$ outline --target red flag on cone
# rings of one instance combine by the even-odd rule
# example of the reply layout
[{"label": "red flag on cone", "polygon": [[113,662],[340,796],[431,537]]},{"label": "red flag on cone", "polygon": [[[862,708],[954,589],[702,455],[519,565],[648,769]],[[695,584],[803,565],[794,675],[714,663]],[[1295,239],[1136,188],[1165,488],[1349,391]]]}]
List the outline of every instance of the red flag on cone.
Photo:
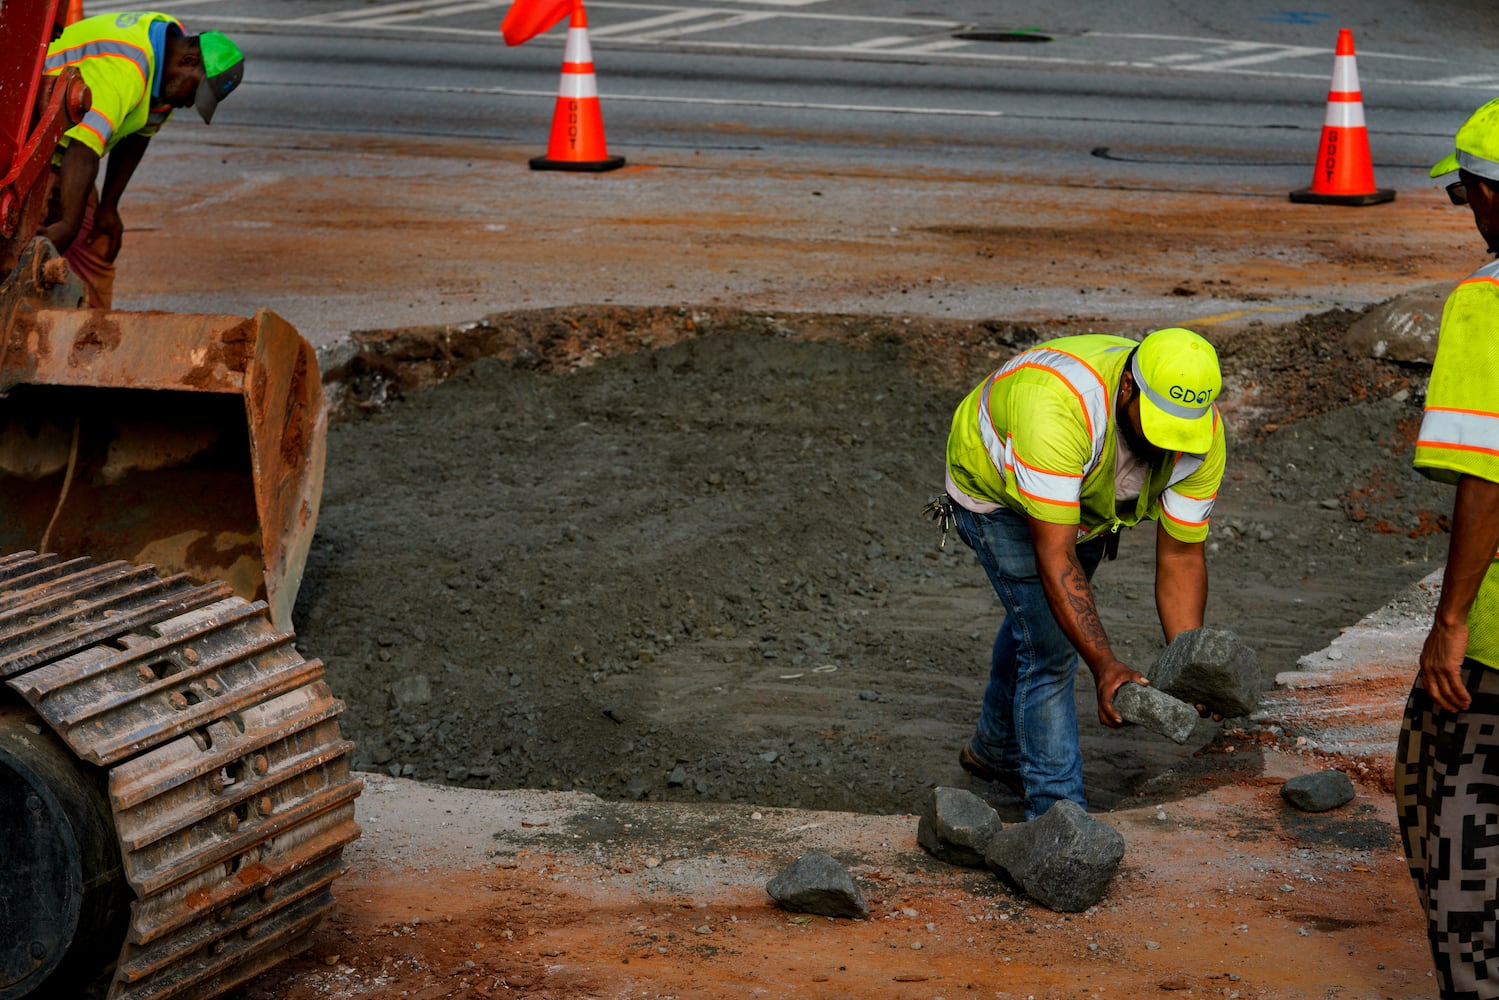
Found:
[{"label": "red flag on cone", "polygon": [[576,0],[515,0],[502,22],[501,31],[506,43],[511,46],[520,45],[531,38],[548,30],[565,17],[578,5]]},{"label": "red flag on cone", "polygon": [[547,155],[530,159],[531,169],[603,172],[620,167],[626,162],[622,156],[608,156],[587,29],[586,13],[580,2],[573,7],[568,33],[560,86]]},{"label": "red flag on cone", "polygon": [[1395,190],[1376,188],[1374,179],[1351,29],[1341,29],[1338,38],[1325,118],[1312,183],[1308,188],[1291,192],[1289,200],[1299,203],[1335,204],[1361,206],[1394,200]]}]

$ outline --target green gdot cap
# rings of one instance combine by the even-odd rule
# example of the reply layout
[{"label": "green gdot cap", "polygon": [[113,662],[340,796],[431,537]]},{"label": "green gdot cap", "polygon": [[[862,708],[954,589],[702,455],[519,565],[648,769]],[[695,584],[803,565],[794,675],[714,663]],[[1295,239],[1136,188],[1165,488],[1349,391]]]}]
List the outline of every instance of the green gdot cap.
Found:
[{"label": "green gdot cap", "polygon": [[1430,177],[1438,177],[1462,168],[1489,180],[1499,181],[1499,98],[1479,106],[1457,131],[1454,139],[1455,151],[1431,167]]},{"label": "green gdot cap", "polygon": [[1221,390],[1222,380],[1216,352],[1210,343],[1195,332],[1182,328],[1168,328],[1148,334],[1135,352],[1131,365],[1133,377],[1141,392],[1141,422],[1146,440],[1164,450],[1200,454],[1206,453],[1213,445],[1215,422],[1212,405]]},{"label": "green gdot cap", "polygon": [[243,76],[244,58],[242,53],[232,40],[218,31],[206,31],[198,36],[204,67],[204,76],[195,96],[195,107],[205,122],[209,124],[219,102],[237,87]]}]

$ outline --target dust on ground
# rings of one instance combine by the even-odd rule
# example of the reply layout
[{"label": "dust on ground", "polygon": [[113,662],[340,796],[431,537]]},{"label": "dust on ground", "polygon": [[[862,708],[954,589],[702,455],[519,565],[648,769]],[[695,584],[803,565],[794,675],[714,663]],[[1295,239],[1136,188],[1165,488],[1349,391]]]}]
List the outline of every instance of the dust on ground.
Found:
[{"label": "dust on ground", "polygon": [[[956,398],[1007,353],[1066,330],[1015,325],[656,310],[573,310],[497,317],[461,328],[361,335],[343,363],[323,514],[297,613],[302,648],[325,659],[363,766],[461,786],[559,791],[476,792],[370,774],[335,911],[312,933],[307,951],[234,992],[235,1000],[373,996],[428,998],[906,998],[1190,995],[1235,998],[1428,997],[1429,960],[1382,776],[1352,766],[1357,798],[1329,815],[1300,815],[1279,800],[1286,777],[1346,763],[1303,751],[1291,733],[1241,720],[1202,724],[1187,747],[1092,722],[1091,685],[1080,685],[1088,793],[1127,840],[1126,858],[1105,899],[1081,914],[1053,914],[986,873],[940,864],[916,847],[914,810],[934,784],[972,788],[1014,821],[1019,805],[959,771],[955,751],[973,723],[998,607],[970,554],[917,515],[941,479],[941,441]],[[1216,338],[1224,365],[1233,461],[1214,520],[1209,621],[1250,641],[1268,678],[1428,571],[1443,551],[1439,514],[1449,499],[1407,470],[1424,372],[1344,354],[1339,337],[1356,313],[1340,311]],[[1136,528],[1097,579],[1106,626],[1131,659],[1142,663],[1162,647],[1152,610],[1150,531]],[[806,850],[827,849],[849,869],[871,909],[868,921],[786,913],[766,897],[765,880]]]},{"label": "dust on ground", "polygon": [[[891,318],[613,308],[499,316],[465,327],[364,334],[334,376],[341,380],[322,513],[296,614],[303,652],[325,659],[361,769],[469,787],[581,790],[608,800],[739,803],[876,813],[914,812],[934,784],[969,786],[1016,819],[1019,802],[966,778],[955,758],[975,721],[1000,608],[969,550],[919,516],[921,505],[941,488],[943,440],[956,400],[1006,355],[1068,329]],[[1230,427],[1230,468],[1212,522],[1208,624],[1235,631],[1257,652],[1266,683],[1437,564],[1446,552],[1440,519],[1451,499],[1408,468],[1424,372],[1348,354],[1339,345],[1356,312],[1342,310],[1217,336],[1226,384],[1221,408]],[[1079,690],[1088,795],[1095,809],[1174,795],[1173,775],[1197,773],[1219,728],[1206,721],[1182,748],[1142,731],[1102,728],[1085,672]],[[1164,649],[1153,605],[1153,526],[1133,529],[1095,581],[1103,620],[1123,658],[1143,668]]]},{"label": "dust on ground", "polygon": [[[1241,765],[1238,778],[1165,804],[1111,812],[1106,820],[1126,838],[1126,855],[1105,899],[1082,913],[1054,914],[1010,891],[990,873],[942,865],[915,846],[915,818],[769,809],[749,806],[606,802],[578,793],[470,792],[371,775],[361,805],[365,836],[345,851],[353,870],[336,884],[340,903],[314,934],[307,952],[239,990],[235,1000],[306,1000],[359,997],[685,1000],[730,997],[899,1000],[1177,996],[1314,1000],[1343,996],[1411,1000],[1432,995],[1424,937],[1403,863],[1390,844],[1393,814],[1389,796],[1366,790],[1334,813],[1307,816],[1285,807],[1278,787],[1319,763],[1273,749],[1264,756],[1225,744],[1216,753]],[[827,850],[847,868],[871,909],[868,920],[833,919],[785,911],[770,901],[763,884],[807,850]]]},{"label": "dust on ground", "polygon": [[[372,774],[338,904],[305,953],[242,990],[247,1000],[329,997],[865,997],[1150,995],[1163,990],[1226,997],[1425,996],[1432,992],[1414,898],[1394,844],[1390,797],[1362,772],[1356,804],[1292,831],[1275,789],[1288,771],[1325,766],[1270,729],[1205,727],[1200,750],[1101,730],[1083,694],[1089,792],[1129,843],[1124,869],[1096,911],[1064,918],[1027,905],[995,882],[924,858],[904,810],[930,784],[970,786],[953,758],[975,715],[997,607],[976,566],[915,513],[940,482],[940,438],[953,403],[986,370],[1034,337],[1183,325],[1208,332],[1224,356],[1233,452],[1215,520],[1210,618],[1252,641],[1268,677],[1441,558],[1440,514],[1451,501],[1406,473],[1422,373],[1340,354],[1341,312],[1282,327],[1272,320],[1335,307],[1358,310],[1419,285],[1452,281],[1473,267],[1472,222],[1427,181],[1385,205],[1351,211],[1287,204],[1284,190],[1134,190],[993,172],[882,172],[706,149],[656,150],[601,178],[547,176],[524,167],[533,150],[504,144],[243,129],[230,124],[163,135],[131,192],[116,298],[122,307],[247,314],[268,306],[335,354],[351,329],[420,326],[353,338],[363,355],[339,359],[362,417],[334,427],[327,498],[297,619],[304,649],[326,659],[364,765],[468,785],[528,785],[599,792],[578,826],[526,808],[512,832],[479,806],[506,793],[424,786]],[[810,921],[771,906],[762,882],[823,828],[871,900],[870,922]],[[1136,529],[1098,579],[1106,625],[1136,663],[1161,646],[1149,603],[1149,530]],[[409,389],[490,353],[500,357],[432,394]],[[850,803],[860,816],[779,812],[772,802]],[[475,827],[460,864],[441,856],[466,808]],[[704,830],[663,828],[680,808],[704,816]],[[766,820],[781,820],[796,838],[764,838]],[[710,377],[704,370],[732,359],[747,371]],[[833,410],[840,389],[867,397]]]}]

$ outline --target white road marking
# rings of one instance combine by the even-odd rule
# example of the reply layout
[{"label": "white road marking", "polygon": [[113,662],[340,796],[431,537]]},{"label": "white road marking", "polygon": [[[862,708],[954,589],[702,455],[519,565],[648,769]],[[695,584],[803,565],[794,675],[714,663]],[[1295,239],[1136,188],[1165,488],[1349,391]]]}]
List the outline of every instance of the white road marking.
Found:
[{"label": "white road marking", "polygon": [[[750,99],[708,98],[614,93],[601,93],[601,98],[610,102],[625,101],[643,103],[682,104],[731,107],[759,107],[804,110],[984,118],[989,119],[1007,117],[1006,112],[995,110],[846,104]],[[403,86],[400,90],[418,93],[447,93],[486,96],[511,96],[556,99],[556,88],[541,90],[511,88],[491,88],[430,85],[426,86]],[[270,83],[265,86],[318,87],[319,83]]]},{"label": "white road marking", "polygon": [[[423,4],[418,0],[332,11],[292,18],[280,19],[280,23],[293,24],[339,24],[363,26],[367,24],[379,26],[385,18],[404,15],[416,18],[435,15],[434,8]],[[509,3],[502,0],[487,0],[478,6],[508,7]]]},{"label": "white road marking", "polygon": [[624,36],[621,40],[646,43],[672,39],[690,34],[726,29],[773,18],[777,16],[774,12],[743,12],[718,18],[708,23],[699,23],[661,30],[634,36]]},{"label": "white road marking", "polygon": [[463,2],[431,7],[421,7],[413,9],[408,4],[405,12],[374,18],[369,20],[356,22],[359,26],[379,26],[404,23],[421,19],[465,13],[483,9],[492,9],[509,5],[494,2],[496,0],[467,0]]},{"label": "white road marking", "polygon": [[1275,46],[1271,51],[1263,52],[1210,62],[1189,64],[1185,67],[1198,72],[1229,70],[1252,65],[1262,65],[1266,63],[1288,59],[1295,59],[1326,54],[1328,50],[1319,48],[1288,46]]},{"label": "white road marking", "polygon": [[[1279,64],[1333,55],[1333,48],[1293,46],[1251,41],[1164,34],[1086,32],[1079,38],[1107,43],[1112,40],[1184,44],[1193,50],[1101,60],[1097,51],[1074,55],[1064,42],[1043,56],[1033,48],[999,51],[958,39],[932,39],[933,31],[957,31],[966,25],[950,20],[819,13],[794,9],[814,6],[824,0],[722,0],[713,6],[685,7],[678,4],[592,0],[590,8],[644,15],[635,20],[589,28],[593,36],[639,45],[674,44],[709,51],[827,55],[949,57],[967,62],[1069,66],[1125,66],[1195,73],[1243,74],[1286,79],[1327,79],[1323,66],[1300,71]],[[507,10],[511,0],[465,0],[425,3],[421,0],[347,7],[291,18],[241,16],[224,11],[230,0],[153,0],[152,9],[167,10],[201,9],[221,24],[277,29],[303,25],[330,28],[342,26],[440,36],[498,39],[493,27],[472,28],[430,23],[431,19],[486,9]],[[851,33],[876,25],[890,25],[913,34],[887,35],[814,45],[711,41],[687,36],[731,29],[769,19],[789,19],[848,26]],[[1358,54],[1368,62],[1402,62],[1421,67],[1439,67],[1446,75],[1421,79],[1420,71],[1395,77],[1387,72],[1378,80],[1382,84],[1481,90],[1499,86],[1499,73],[1452,73],[1451,61],[1445,58],[1365,51]],[[745,5],[777,9],[745,12]],[[116,5],[104,13],[137,8]],[[561,44],[558,38],[547,38],[544,45]]]},{"label": "white road marking", "polygon": [[1486,89],[1493,89],[1499,86],[1499,75],[1468,75],[1421,81],[1422,85],[1435,86],[1476,87]]},{"label": "white road marking", "polygon": [[590,37],[611,37],[637,32],[664,25],[708,16],[715,12],[700,10],[681,9],[672,12],[638,20],[612,24],[597,28],[590,26]]},{"label": "white road marking", "polygon": [[847,48],[858,49],[867,49],[888,48],[911,42],[910,36],[883,36],[852,43]]}]

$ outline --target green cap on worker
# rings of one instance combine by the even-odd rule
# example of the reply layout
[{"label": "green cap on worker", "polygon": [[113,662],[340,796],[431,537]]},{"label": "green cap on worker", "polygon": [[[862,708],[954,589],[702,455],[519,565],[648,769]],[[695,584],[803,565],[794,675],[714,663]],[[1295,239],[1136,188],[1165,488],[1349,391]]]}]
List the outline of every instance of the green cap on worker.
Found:
[{"label": "green cap on worker", "polygon": [[1456,133],[1454,141],[1455,151],[1445,157],[1431,168],[1430,177],[1437,177],[1462,169],[1489,180],[1499,181],[1499,97],[1486,103],[1473,112]]},{"label": "green cap on worker", "polygon": [[1214,438],[1215,422],[1212,405],[1221,390],[1222,380],[1216,352],[1210,343],[1195,332],[1182,328],[1168,328],[1148,334],[1134,353],[1130,371],[1141,393],[1141,423],[1146,440],[1164,450],[1200,454],[1210,450]]},{"label": "green cap on worker", "polygon": [[205,123],[210,123],[218,103],[238,86],[243,76],[244,58],[239,48],[228,37],[217,31],[206,31],[198,36],[205,73],[196,93],[195,106]]}]

